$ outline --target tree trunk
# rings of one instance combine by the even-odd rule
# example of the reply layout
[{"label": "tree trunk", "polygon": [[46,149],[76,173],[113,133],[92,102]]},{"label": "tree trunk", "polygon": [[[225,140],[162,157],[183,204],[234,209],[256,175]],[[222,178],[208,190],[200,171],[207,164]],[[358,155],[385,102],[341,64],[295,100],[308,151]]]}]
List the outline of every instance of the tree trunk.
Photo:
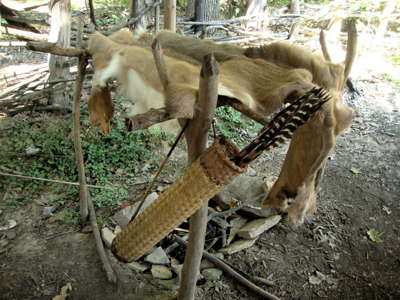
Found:
[{"label": "tree trunk", "polygon": [[293,14],[300,14],[300,0],[291,0],[290,5],[290,13]]},{"label": "tree trunk", "polygon": [[[48,41],[52,43],[56,43],[59,47],[67,48],[70,47],[71,31],[71,4],[70,0],[50,0],[50,12],[51,20]],[[58,56],[50,54],[49,59],[49,81],[64,79],[68,79],[70,74],[69,67],[67,62],[68,58],[66,57]],[[64,84],[64,87],[60,89],[55,89],[54,93],[51,93],[49,104],[53,104],[67,107],[70,96],[66,91],[66,82],[62,83],[59,83],[59,87]]]},{"label": "tree trunk", "polygon": [[164,23],[164,28],[171,31],[176,32],[176,0],[166,0],[164,6],[165,4]]},{"label": "tree trunk", "polygon": [[[130,18],[136,17],[139,13],[140,11],[144,9],[146,5],[145,0],[132,0],[130,1],[129,10],[129,14]],[[147,18],[148,17],[144,16],[135,24],[135,28],[141,27],[145,29],[146,29],[148,22]]]},{"label": "tree trunk", "polygon": [[186,15],[186,17],[190,19],[192,21],[194,21],[195,15],[195,0],[187,0]]},{"label": "tree trunk", "polygon": [[396,1],[392,0],[388,0],[384,2],[382,13],[378,27],[376,31],[376,40],[381,42],[383,38],[386,31],[389,20],[390,15],[392,14],[395,9],[396,5]]},{"label": "tree trunk", "polygon": [[253,21],[248,21],[247,25],[247,29],[252,28],[254,28],[258,30],[265,28],[267,24],[267,20],[265,18],[265,12],[264,14],[266,4],[264,0],[251,0],[248,2],[248,6],[246,12],[246,17],[254,19]]},{"label": "tree trunk", "polygon": [[[194,3],[194,21],[199,22],[218,20],[219,16],[219,0],[195,0]],[[199,25],[195,26],[194,25],[194,29],[195,33],[197,33],[205,30],[205,26]]]}]

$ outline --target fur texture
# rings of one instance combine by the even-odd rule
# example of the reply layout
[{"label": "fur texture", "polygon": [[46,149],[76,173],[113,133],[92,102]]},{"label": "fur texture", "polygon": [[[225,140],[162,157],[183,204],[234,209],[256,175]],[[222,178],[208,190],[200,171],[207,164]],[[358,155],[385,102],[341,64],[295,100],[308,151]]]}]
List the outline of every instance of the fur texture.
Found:
[{"label": "fur texture", "polygon": [[172,115],[189,117],[193,115],[197,94],[200,63],[204,56],[212,52],[220,63],[219,96],[240,102],[250,109],[261,113],[267,116],[279,109],[283,103],[302,95],[316,85],[326,88],[334,98],[324,105],[323,109],[317,112],[311,120],[297,129],[294,135],[278,179],[263,202],[266,206],[279,208],[288,212],[290,221],[295,224],[301,224],[307,216],[316,210],[316,192],[317,178],[336,143],[336,137],[349,127],[352,119],[352,110],[343,103],[341,92],[344,82],[344,68],[342,64],[333,64],[303,48],[285,43],[274,43],[258,48],[243,49],[236,46],[219,44],[202,40],[197,40],[166,31],[161,31],[157,36],[164,50],[167,67],[171,76],[172,88],[164,92],[158,77],[151,52],[149,48],[153,38],[147,33],[136,36],[125,33],[118,32],[107,38],[98,33],[91,36],[89,40],[89,50],[93,56],[95,75],[93,87],[104,87],[108,78],[115,77],[128,97],[137,104],[134,113],[140,113],[152,108],[156,108],[166,105]]}]

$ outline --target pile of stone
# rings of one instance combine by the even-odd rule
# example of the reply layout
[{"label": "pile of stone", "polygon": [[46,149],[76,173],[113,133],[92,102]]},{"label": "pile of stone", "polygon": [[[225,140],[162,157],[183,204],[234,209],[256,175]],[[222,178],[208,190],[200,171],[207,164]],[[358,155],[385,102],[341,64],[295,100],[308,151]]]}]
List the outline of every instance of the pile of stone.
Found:
[{"label": "pile of stone", "polygon": [[[210,208],[207,229],[205,249],[222,259],[227,255],[235,253],[250,247],[256,242],[260,235],[269,230],[280,222],[281,216],[261,207],[261,200],[271,186],[253,172],[249,172],[240,176],[236,179],[221,192],[219,199],[220,205],[216,208]],[[185,248],[168,236],[157,244],[157,246],[139,260],[128,264],[131,269],[153,278],[161,285],[170,289],[176,289],[179,285],[183,263]],[[110,246],[115,235],[128,224],[139,203],[124,208],[115,214],[111,219],[116,224],[114,231],[106,227],[101,230],[105,245]],[[209,261],[203,258],[200,268],[199,279],[210,281],[218,281],[223,272],[218,269]],[[187,240],[188,235],[188,225],[186,221],[171,233]],[[158,194],[154,192],[147,197],[141,210],[142,211],[158,198]],[[225,211],[219,208],[225,206]]]}]

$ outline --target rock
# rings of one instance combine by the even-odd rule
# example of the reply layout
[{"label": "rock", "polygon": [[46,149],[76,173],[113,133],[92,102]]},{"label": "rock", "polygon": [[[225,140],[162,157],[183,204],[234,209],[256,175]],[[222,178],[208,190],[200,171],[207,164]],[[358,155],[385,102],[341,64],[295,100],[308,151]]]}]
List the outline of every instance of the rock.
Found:
[{"label": "rock", "polygon": [[82,228],[80,232],[83,233],[87,233],[85,234],[89,233],[92,233],[93,229],[92,229],[91,225],[87,225],[83,228]]},{"label": "rock", "polygon": [[115,237],[115,235],[109,228],[105,227],[101,229],[102,237],[102,238],[106,246],[110,248],[112,244],[112,242]]},{"label": "rock", "polygon": [[309,283],[313,285],[318,285],[322,283],[322,281],[326,280],[326,276],[320,272],[316,270],[315,275],[311,275],[309,278]]},{"label": "rock", "polygon": [[246,219],[241,217],[236,217],[238,218],[235,218],[230,221],[230,225],[231,227],[227,241],[227,245],[229,245],[232,241],[236,235],[239,230],[247,223],[247,221]]},{"label": "rock", "polygon": [[[209,269],[209,268],[213,268],[216,266],[213,263],[206,259],[202,259],[200,266],[200,270]],[[221,259],[225,258],[224,257],[223,253],[217,253],[213,254],[213,255]]]},{"label": "rock", "polygon": [[56,210],[56,206],[47,206],[43,208],[43,215],[44,217],[48,217],[52,216],[54,211]]},{"label": "rock", "polygon": [[33,146],[30,146],[26,148],[25,151],[27,155],[35,155],[40,152],[40,149]]},{"label": "rock", "polygon": [[159,279],[171,279],[173,275],[171,269],[163,265],[153,265],[151,268],[151,272],[153,277]]},{"label": "rock", "polygon": [[220,195],[223,201],[229,205],[232,199],[236,199],[243,203],[249,200],[252,200],[264,193],[264,182],[262,178],[257,176],[250,176],[246,174],[243,174],[239,176],[223,189]]},{"label": "rock", "polygon": [[114,230],[114,234],[116,235],[122,232],[122,230],[120,226],[118,225],[117,225]]},{"label": "rock", "polygon": [[[156,282],[166,289],[171,290],[177,290],[179,287],[178,283],[178,279],[176,278],[172,278],[174,279],[165,280],[157,279]],[[172,298],[175,299],[177,298]]]},{"label": "rock", "polygon": [[267,218],[257,219],[248,223],[241,228],[238,232],[238,236],[239,236],[246,239],[253,239],[274,226],[279,223],[282,217],[280,215],[276,215]]},{"label": "rock", "polygon": [[242,250],[250,247],[254,244],[257,239],[252,239],[254,240],[239,240],[234,242],[230,245],[227,247],[220,249],[219,252],[226,254],[232,254],[238,252]]},{"label": "rock", "polygon": [[139,262],[134,262],[136,261],[129,263],[128,262],[127,267],[130,269],[139,272],[143,272],[150,268],[151,267],[147,264]]},{"label": "rock", "polygon": [[206,280],[211,281],[218,281],[220,278],[223,272],[220,270],[216,268],[207,268],[209,269],[204,269],[201,273],[204,277]]},{"label": "rock", "polygon": [[10,231],[6,233],[6,235],[7,239],[11,240],[15,239],[17,235],[15,231]]},{"label": "rock", "polygon": [[248,167],[246,174],[246,175],[251,176],[257,176],[257,174],[256,170],[252,169],[254,168]]},{"label": "rock", "polygon": [[6,225],[2,226],[0,226],[0,231],[8,230],[14,228],[17,224],[17,222],[15,220],[11,219],[9,220],[8,220]]},{"label": "rock", "polygon": [[169,258],[165,252],[161,247],[157,247],[159,248],[155,248],[150,254],[145,257],[145,261],[153,264],[164,265],[169,264],[170,262]]},{"label": "rock", "polygon": [[183,266],[183,264],[171,264],[171,268],[176,275],[177,275],[179,279],[181,278],[181,274]]},{"label": "rock", "polygon": [[[132,205],[124,208],[111,217],[123,230],[129,222],[136,210],[140,203],[139,204],[139,201]],[[146,208],[150,205],[158,198],[158,195],[155,191],[147,196],[145,201],[142,207],[139,212],[139,214]]]},{"label": "rock", "polygon": [[0,251],[3,247],[4,248],[10,243],[5,239],[1,239],[0,242]]}]

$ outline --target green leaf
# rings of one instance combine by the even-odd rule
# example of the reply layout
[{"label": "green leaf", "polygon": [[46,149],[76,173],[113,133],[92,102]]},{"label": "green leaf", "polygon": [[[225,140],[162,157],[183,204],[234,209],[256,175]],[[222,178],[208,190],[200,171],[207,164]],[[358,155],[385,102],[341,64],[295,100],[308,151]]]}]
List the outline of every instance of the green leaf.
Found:
[{"label": "green leaf", "polygon": [[350,170],[353,174],[359,174],[361,172],[359,168],[352,167]]},{"label": "green leaf", "polygon": [[384,233],[383,232],[379,232],[374,229],[369,229],[371,230],[368,230],[367,234],[371,241],[375,242],[376,243],[382,243],[383,241],[383,239],[381,238]]}]

